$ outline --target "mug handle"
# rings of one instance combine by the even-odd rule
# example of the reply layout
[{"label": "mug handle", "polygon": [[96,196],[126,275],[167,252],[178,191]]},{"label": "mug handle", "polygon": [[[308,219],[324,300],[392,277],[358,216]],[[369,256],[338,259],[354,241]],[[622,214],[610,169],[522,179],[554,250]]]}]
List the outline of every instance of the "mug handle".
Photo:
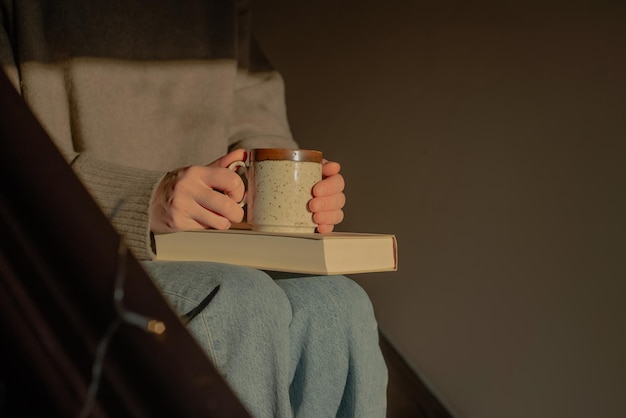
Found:
[{"label": "mug handle", "polygon": [[[238,160],[240,161],[234,161],[233,163],[229,164],[227,168],[230,170],[237,172],[240,167],[246,168],[246,164],[244,161]],[[237,204],[241,207],[243,207],[246,203],[247,190],[246,190],[243,195],[242,200]]]}]

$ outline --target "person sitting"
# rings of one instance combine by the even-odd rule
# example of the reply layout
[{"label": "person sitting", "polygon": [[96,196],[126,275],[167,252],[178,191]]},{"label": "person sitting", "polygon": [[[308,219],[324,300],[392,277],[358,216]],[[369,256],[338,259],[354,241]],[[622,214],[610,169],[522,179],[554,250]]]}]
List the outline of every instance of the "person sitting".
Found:
[{"label": "person sitting", "polygon": [[[240,177],[226,168],[232,162],[243,158],[246,149],[266,147],[296,148],[286,117],[283,80],[262,53],[251,32],[251,10],[246,1],[224,0],[103,1],[58,0],[1,0],[0,61],[7,75],[106,215],[123,202],[111,221],[176,311],[182,314],[199,305],[218,285],[219,291],[209,305],[188,323],[189,330],[254,417],[381,417],[385,416],[387,371],[378,343],[377,324],[369,297],[358,284],[344,276],[316,277],[263,271],[218,263],[154,261],[151,234],[194,229],[226,229],[243,220],[243,211],[237,203],[245,191]],[[343,219],[344,183],[338,162],[324,162],[322,180],[315,185],[309,206],[319,233],[330,232]]]}]

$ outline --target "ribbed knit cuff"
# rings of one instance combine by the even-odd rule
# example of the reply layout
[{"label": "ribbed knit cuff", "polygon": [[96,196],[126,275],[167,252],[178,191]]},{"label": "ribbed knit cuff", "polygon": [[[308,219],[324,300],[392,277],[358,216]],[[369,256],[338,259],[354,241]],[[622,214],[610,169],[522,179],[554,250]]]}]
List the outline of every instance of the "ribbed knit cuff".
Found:
[{"label": "ribbed knit cuff", "polygon": [[150,208],[153,192],[165,173],[131,168],[92,159],[82,154],[72,165],[73,169],[116,229],[124,238],[126,243],[133,254],[140,260],[146,260],[153,259],[155,255],[150,247]]}]

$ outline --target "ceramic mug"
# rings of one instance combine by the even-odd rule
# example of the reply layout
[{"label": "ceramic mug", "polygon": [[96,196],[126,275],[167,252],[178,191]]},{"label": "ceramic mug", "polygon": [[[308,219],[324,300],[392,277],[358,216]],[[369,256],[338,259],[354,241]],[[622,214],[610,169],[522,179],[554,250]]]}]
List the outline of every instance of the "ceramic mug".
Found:
[{"label": "ceramic mug", "polygon": [[317,225],[313,220],[313,213],[308,209],[308,204],[312,197],[312,187],[322,179],[322,152],[314,150],[267,148],[249,150],[248,166],[245,161],[237,161],[230,164],[228,168],[236,171],[241,167],[245,168],[247,180],[247,190],[241,205],[247,205],[247,221],[255,231],[289,233],[305,233],[314,232]]}]

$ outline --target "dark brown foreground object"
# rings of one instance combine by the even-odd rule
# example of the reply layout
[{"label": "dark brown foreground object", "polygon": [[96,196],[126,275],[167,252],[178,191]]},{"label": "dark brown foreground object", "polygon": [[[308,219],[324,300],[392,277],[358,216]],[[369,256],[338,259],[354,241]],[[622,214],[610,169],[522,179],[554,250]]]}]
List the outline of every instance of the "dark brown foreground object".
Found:
[{"label": "dark brown foreground object", "polygon": [[84,188],[4,74],[0,72],[0,271],[0,417],[77,417],[85,402],[97,344],[118,316],[113,304],[113,292],[117,273],[124,272],[123,308],[164,323],[166,331],[161,335],[156,335],[123,322],[114,334],[106,354],[100,388],[91,415],[95,417],[138,417],[159,416],[192,417],[246,417],[247,413],[133,256],[118,257],[120,237]]}]

